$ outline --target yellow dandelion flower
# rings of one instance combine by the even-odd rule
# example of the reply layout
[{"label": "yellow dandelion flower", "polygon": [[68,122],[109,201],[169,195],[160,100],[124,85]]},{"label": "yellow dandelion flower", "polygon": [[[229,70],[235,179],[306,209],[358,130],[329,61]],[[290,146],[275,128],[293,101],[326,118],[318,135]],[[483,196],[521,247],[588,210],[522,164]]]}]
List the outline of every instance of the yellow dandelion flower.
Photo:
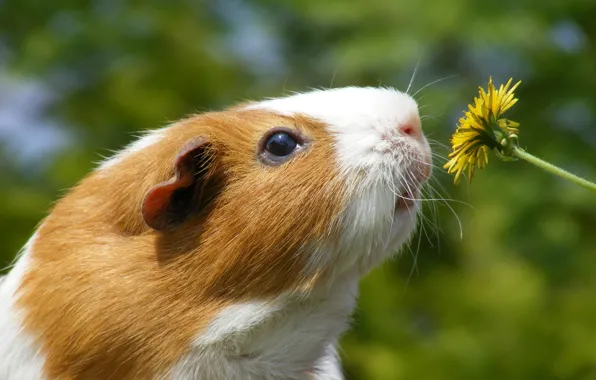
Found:
[{"label": "yellow dandelion flower", "polygon": [[483,168],[488,162],[488,150],[498,149],[507,156],[512,156],[506,151],[511,149],[512,145],[517,138],[519,124],[501,117],[504,113],[517,103],[518,99],[514,97],[514,92],[521,82],[521,80],[511,87],[512,79],[496,89],[490,77],[486,93],[483,88],[479,88],[479,94],[465,112],[463,117],[459,119],[457,128],[451,139],[453,151],[448,155],[449,161],[443,166],[450,173],[455,173],[455,183],[459,182],[461,174],[467,169],[470,183],[476,167]]},{"label": "yellow dandelion flower", "polygon": [[538,167],[591,190],[596,191],[596,184],[577,176],[532,155],[519,147],[518,142],[518,131],[519,123],[503,118],[502,115],[517,103],[514,93],[521,81],[512,86],[512,79],[497,89],[490,78],[487,91],[480,87],[478,96],[459,120],[456,130],[451,139],[452,151],[448,156],[449,160],[444,166],[448,173],[455,174],[454,183],[458,183],[463,172],[467,169],[470,183],[476,167],[483,168],[488,162],[488,154],[491,150],[500,158],[505,161],[524,160]]}]

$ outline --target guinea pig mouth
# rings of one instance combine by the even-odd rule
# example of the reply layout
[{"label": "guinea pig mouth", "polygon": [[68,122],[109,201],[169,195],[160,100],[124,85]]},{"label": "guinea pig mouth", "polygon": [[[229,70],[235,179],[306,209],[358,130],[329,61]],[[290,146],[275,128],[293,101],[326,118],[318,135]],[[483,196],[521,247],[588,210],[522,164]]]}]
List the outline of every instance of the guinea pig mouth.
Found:
[{"label": "guinea pig mouth", "polygon": [[419,191],[415,190],[412,194],[409,190],[404,192],[398,196],[395,206],[395,211],[402,210],[407,210],[411,208],[415,205],[418,200],[419,196]]}]

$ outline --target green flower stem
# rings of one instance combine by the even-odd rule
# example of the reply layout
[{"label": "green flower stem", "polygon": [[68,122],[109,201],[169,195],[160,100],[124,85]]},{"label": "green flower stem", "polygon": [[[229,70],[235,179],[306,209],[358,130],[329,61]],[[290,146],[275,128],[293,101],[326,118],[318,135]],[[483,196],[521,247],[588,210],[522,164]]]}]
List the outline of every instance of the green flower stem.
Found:
[{"label": "green flower stem", "polygon": [[596,192],[596,184],[593,183],[575,175],[534,156],[521,149],[518,147],[513,147],[513,154],[519,158],[524,160],[536,166],[570,181],[583,187],[591,190]]}]

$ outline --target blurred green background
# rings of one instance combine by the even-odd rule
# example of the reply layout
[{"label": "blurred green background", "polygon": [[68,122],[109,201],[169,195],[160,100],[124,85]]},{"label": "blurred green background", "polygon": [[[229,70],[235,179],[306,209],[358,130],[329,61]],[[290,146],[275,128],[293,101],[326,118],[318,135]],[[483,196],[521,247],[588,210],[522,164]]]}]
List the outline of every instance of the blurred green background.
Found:
[{"label": "blurred green background", "polygon": [[[220,108],[245,99],[280,95],[313,87],[383,85],[405,90],[418,62],[418,71],[412,87],[421,107],[424,129],[438,154],[446,157],[448,140],[462,111],[491,74],[498,85],[510,77],[522,80],[519,103],[507,116],[521,123],[521,143],[533,153],[589,178],[596,179],[596,2],[592,0],[509,0],[347,1],[339,0],[249,1],[233,0],[201,1],[179,0],[142,2],[62,0],[44,1],[0,0],[0,265],[8,264],[55,200],[94,167],[94,163],[132,140],[136,131],[158,127],[192,112]],[[524,163],[500,163],[492,156],[488,167],[478,173],[473,184],[451,185],[452,177],[435,169],[434,197],[448,200],[427,202],[426,223],[401,257],[376,270],[362,282],[362,296],[354,320],[354,329],[343,338],[342,352],[347,379],[596,379],[596,196]]]}]

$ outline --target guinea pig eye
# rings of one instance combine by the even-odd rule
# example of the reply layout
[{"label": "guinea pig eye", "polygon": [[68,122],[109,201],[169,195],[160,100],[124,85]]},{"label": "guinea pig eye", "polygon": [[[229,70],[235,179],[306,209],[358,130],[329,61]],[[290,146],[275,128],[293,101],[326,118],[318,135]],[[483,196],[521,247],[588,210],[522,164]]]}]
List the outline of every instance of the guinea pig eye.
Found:
[{"label": "guinea pig eye", "polygon": [[293,154],[301,149],[303,145],[303,140],[298,133],[288,128],[278,127],[269,131],[262,139],[259,148],[259,156],[261,161],[269,165],[277,165],[282,163],[291,157]]},{"label": "guinea pig eye", "polygon": [[270,154],[274,156],[281,157],[285,157],[291,154],[295,150],[298,145],[298,143],[294,137],[287,133],[283,132],[280,132],[275,134],[268,138],[265,145],[265,150]]}]

